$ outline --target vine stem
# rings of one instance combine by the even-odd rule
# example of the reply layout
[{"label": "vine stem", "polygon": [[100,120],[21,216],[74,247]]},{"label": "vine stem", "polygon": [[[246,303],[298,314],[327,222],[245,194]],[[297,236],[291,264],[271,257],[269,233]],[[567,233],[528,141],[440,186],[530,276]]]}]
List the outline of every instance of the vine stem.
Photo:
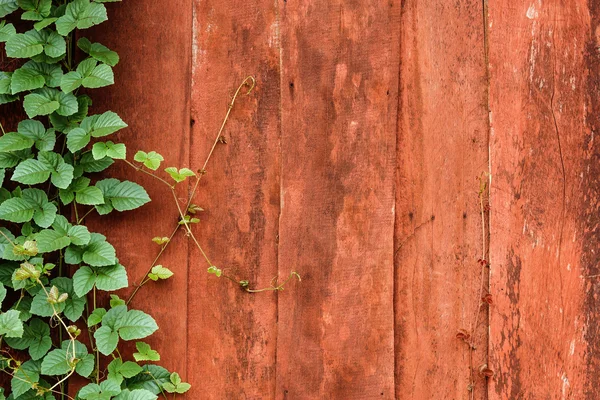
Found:
[{"label": "vine stem", "polygon": [[[187,234],[193,241],[210,268],[213,264],[195,236],[190,227],[186,217],[199,186],[201,179],[206,173],[206,169],[211,158],[218,144],[221,140],[224,129],[229,119],[237,99],[242,92],[243,87],[250,87],[244,94],[249,95],[256,85],[255,77],[249,76],[244,79],[235,92],[230,103],[226,114],[209,152],[205,160],[193,187],[189,194],[185,208],[186,212],[182,208],[175,189],[175,185],[169,182],[147,169],[142,165],[137,165],[125,159],[123,161],[128,165],[136,170],[152,177],[168,187],[171,192],[179,214],[180,219],[177,225],[171,234],[168,241],[161,249],[150,266],[145,275],[141,278],[140,282],[129,297],[126,304],[130,303],[138,292],[148,281],[147,277],[162,255],[181,226],[183,225]],[[245,288],[246,292],[253,293],[283,290],[284,285],[290,281],[294,276],[301,280],[299,275],[293,271],[287,279],[282,284],[261,289],[255,289]],[[239,281],[227,275],[221,275],[237,284],[241,285],[243,281]]]},{"label": "vine stem", "polygon": [[[52,318],[56,318],[65,329],[69,336],[72,347],[72,356],[70,359],[68,351],[66,361],[70,365],[76,357],[75,337],[72,335],[64,321],[60,316],[55,307],[53,303],[49,303],[53,310],[53,314]],[[66,381],[72,376],[75,371],[75,366],[72,366],[70,372],[50,388],[49,390],[52,390],[59,386]],[[38,277],[36,280],[48,298],[51,296],[46,289],[44,285]]]},{"label": "vine stem", "polygon": [[471,325],[469,335],[469,377],[470,381],[469,385],[470,391],[470,399],[475,400],[475,393],[474,391],[475,385],[474,360],[473,360],[475,348],[474,340],[475,332],[479,324],[479,320],[485,288],[485,270],[489,265],[487,259],[487,237],[485,211],[484,198],[488,190],[487,183],[480,183],[479,202],[482,230],[482,244],[481,267],[479,292],[475,314],[474,321]]}]

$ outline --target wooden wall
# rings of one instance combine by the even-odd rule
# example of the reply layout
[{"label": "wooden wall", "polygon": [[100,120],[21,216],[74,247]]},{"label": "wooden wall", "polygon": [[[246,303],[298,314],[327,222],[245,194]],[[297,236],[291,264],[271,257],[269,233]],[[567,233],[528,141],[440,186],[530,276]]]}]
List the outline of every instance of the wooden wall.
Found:
[{"label": "wooden wall", "polygon": [[[195,201],[206,209],[197,236],[217,266],[233,270],[256,286],[268,285],[272,277],[298,271],[303,279],[282,292],[251,295],[205,272],[207,265],[182,233],[162,263],[176,271],[175,279],[136,299],[136,305],[153,313],[162,329],[153,339],[167,367],[177,369],[193,386],[187,399],[600,399],[600,216],[600,145],[596,136],[600,127],[600,2],[593,0],[202,0],[138,0],[109,5],[111,22],[93,30],[97,38],[120,53],[122,62],[116,69],[117,86],[102,90],[93,110],[116,109],[131,127],[119,135],[131,149],[159,150],[171,165],[201,168],[236,86],[248,75],[256,76],[257,89],[238,101],[225,132],[228,144],[218,147]],[[116,246],[133,279],[143,274],[155,250],[151,237],[169,234],[176,219],[165,190],[140,176],[154,201],[142,210],[96,224],[114,242],[134,236],[134,244]],[[456,334],[462,330],[469,333],[473,351]],[[486,367],[492,378],[478,373]],[[480,197],[481,184],[490,184]],[[482,268],[481,257],[491,262]]]}]

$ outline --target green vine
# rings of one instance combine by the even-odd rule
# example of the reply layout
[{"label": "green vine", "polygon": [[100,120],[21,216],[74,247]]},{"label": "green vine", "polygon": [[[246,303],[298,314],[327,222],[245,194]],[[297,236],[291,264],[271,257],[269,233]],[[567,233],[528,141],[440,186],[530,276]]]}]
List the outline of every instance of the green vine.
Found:
[{"label": "green vine", "polygon": [[[198,214],[204,210],[192,202],[217,145],[226,143],[222,134],[237,99],[241,94],[250,94],[256,83],[253,77],[246,78],[235,92],[214,143],[201,170],[167,167],[163,176],[157,172],[165,159],[155,151],[138,151],[129,162],[125,144],[102,140],[128,126],[114,111],[88,115],[92,102],[87,90],[114,84],[113,68],[119,63],[118,53],[80,36],[79,31],[108,20],[105,3],[119,0],[0,0],[0,19],[18,11],[23,20],[33,24],[33,28],[19,34],[13,24],[0,20],[0,39],[8,58],[20,59],[19,68],[11,72],[0,72],[0,104],[21,101],[28,119],[19,122],[16,132],[8,132],[0,121],[0,303],[0,370],[9,376],[11,388],[0,388],[0,399],[19,400],[39,399],[142,400],[167,399],[188,391],[190,387],[179,375],[153,363],[161,360],[159,353],[142,340],[153,334],[159,328],[155,320],[143,311],[130,308],[132,301],[146,284],[172,278],[174,272],[158,263],[164,252],[181,228],[200,251],[208,266],[208,272],[231,281],[248,292],[281,291],[288,282],[300,276],[294,271],[280,284],[275,278],[268,288],[251,288],[249,281],[235,278],[213,264],[195,236],[191,227],[199,222]],[[108,304],[100,304],[98,292],[113,292],[130,286],[126,268],[118,262],[115,249],[102,234],[89,231],[84,221],[92,213],[103,215],[136,209],[151,201],[145,189],[137,183],[109,178],[99,179],[93,175],[108,168],[117,160],[165,185],[172,194],[179,218],[170,236],[157,236],[153,240],[161,248],[144,275],[126,300],[112,293]],[[176,194],[177,185],[189,179],[196,179],[186,202],[182,203]],[[91,381],[78,391],[75,398],[70,396],[68,385],[74,375]],[[120,353],[119,345],[133,340],[137,351],[130,355]]]}]

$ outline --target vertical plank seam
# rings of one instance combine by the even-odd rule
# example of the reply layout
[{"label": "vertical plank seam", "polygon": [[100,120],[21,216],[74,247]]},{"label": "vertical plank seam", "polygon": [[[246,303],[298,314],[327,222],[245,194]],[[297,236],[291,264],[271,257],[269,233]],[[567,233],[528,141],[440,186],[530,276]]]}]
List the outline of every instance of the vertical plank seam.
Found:
[{"label": "vertical plank seam", "polygon": [[[191,168],[192,162],[192,131],[191,127],[192,113],[193,74],[194,51],[193,46],[195,38],[194,26],[195,12],[194,0],[190,0],[189,5],[191,18],[188,28],[190,33],[188,47],[188,69],[187,73],[188,77],[187,94],[187,111],[188,121],[186,121],[184,126],[187,131],[188,145],[188,164]],[[187,376],[189,369],[188,346],[189,348],[189,320],[190,314],[189,310],[190,298],[190,292],[189,288],[190,282],[190,261],[191,255],[190,253],[189,238],[186,242],[186,277],[187,281],[186,290],[186,314],[185,331],[186,329],[185,342],[186,353],[185,360],[185,371],[188,381],[192,381],[191,377]],[[186,190],[189,196],[190,191],[189,180],[187,180]]]},{"label": "vertical plank seam", "polygon": [[[277,276],[280,272],[280,238],[282,213],[283,195],[283,156],[282,145],[283,135],[282,112],[283,80],[283,56],[281,30],[281,15],[279,5],[279,0],[274,0],[276,15],[276,19],[277,23],[276,28],[277,41],[279,49],[279,95],[278,118],[279,150],[279,199],[278,220],[276,242],[276,266]],[[274,388],[273,393],[275,398],[277,398],[278,386],[278,354],[279,332],[279,299],[280,301],[279,291],[276,291],[275,310],[276,325],[274,359]]]},{"label": "vertical plank seam", "polygon": [[400,151],[400,130],[402,103],[402,98],[401,94],[402,80],[402,11],[406,0],[400,0],[399,9],[399,25],[397,38],[398,40],[398,82],[396,96],[397,96],[396,119],[396,129],[395,136],[396,144],[394,162],[394,181],[393,196],[394,200],[393,215],[393,232],[392,265],[393,270],[392,295],[393,340],[393,393],[394,399],[398,399],[397,386],[398,354],[398,346],[396,338],[397,304],[398,297],[396,287],[398,280],[398,270],[396,267],[396,255],[398,246],[403,245],[398,243],[398,237],[396,236],[397,222],[396,216],[398,212],[396,208],[397,203],[398,169],[398,155]]},{"label": "vertical plank seam", "polygon": [[[488,116],[487,121],[487,149],[488,171],[488,186],[487,199],[489,205],[491,201],[492,163],[491,154],[491,120],[492,116],[490,95],[491,87],[491,77],[489,55],[489,36],[488,13],[488,0],[482,0],[482,17],[483,27],[484,49],[485,75],[485,94],[486,108]],[[492,265],[488,262],[491,258],[490,253],[492,236],[490,229],[490,220],[491,208],[485,223],[484,228],[487,233],[487,253],[485,257],[488,261],[487,282],[486,286],[488,294],[490,292],[491,277],[492,271]],[[491,346],[491,340],[490,307],[487,307],[487,353],[485,358],[489,369]],[[483,395],[484,399],[489,399],[490,382],[490,378],[485,378],[485,387]]]}]

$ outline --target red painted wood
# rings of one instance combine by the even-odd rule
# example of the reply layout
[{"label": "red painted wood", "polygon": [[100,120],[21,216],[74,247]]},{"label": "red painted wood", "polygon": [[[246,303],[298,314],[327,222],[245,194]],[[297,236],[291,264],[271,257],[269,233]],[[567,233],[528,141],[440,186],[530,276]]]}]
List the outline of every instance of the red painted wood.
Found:
[{"label": "red painted wood", "polygon": [[598,386],[600,358],[598,343],[598,254],[599,148],[595,137],[598,127],[599,32],[598,25],[600,6],[595,2],[532,1],[520,3],[502,1],[490,5],[490,44],[492,129],[491,152],[493,183],[491,195],[492,205],[492,291],[497,302],[491,317],[491,354],[497,375],[490,387],[490,399],[536,398],[593,399],[600,397]]},{"label": "red painted wood", "polygon": [[279,273],[283,277],[293,269],[302,274],[303,282],[279,294],[279,316],[277,346],[277,399],[319,399],[324,397],[341,399],[394,398],[393,277],[394,182],[397,108],[399,2],[379,1],[333,1],[316,4],[304,1],[280,1],[282,61],[282,141],[282,205],[280,224]]},{"label": "red painted wood", "polygon": [[[166,165],[187,165],[189,156],[189,85],[191,74],[191,59],[189,49],[191,45],[191,15],[181,10],[191,10],[191,3],[186,0],[171,0],[160,3],[150,0],[109,4],[109,21],[91,30],[81,32],[93,41],[98,41],[119,53],[122,61],[114,68],[116,85],[90,92],[94,102],[90,112],[94,114],[114,109],[130,126],[111,137],[114,142],[126,142],[130,161],[137,150],[156,150],[164,156]],[[168,236],[177,224],[178,213],[168,188],[143,174],[134,172],[130,167],[118,162],[106,173],[112,177],[136,181],[144,186],[152,199],[151,203],[137,210],[103,217],[93,217],[90,222],[92,229],[107,236],[116,249],[119,260],[127,268],[130,284],[138,283],[147,271],[159,249],[151,240],[154,236]],[[160,263],[174,271],[174,277],[164,282],[151,282],[141,289],[131,306],[149,313],[157,320],[160,330],[147,340],[161,355],[160,365],[179,372],[183,379],[187,379],[186,362],[187,293],[188,256],[186,239],[181,233],[170,245]],[[160,17],[160,23],[149,23]],[[127,352],[126,358],[131,359],[131,353]],[[119,294],[124,298],[129,292]]]},{"label": "red painted wood", "polygon": [[[258,87],[248,96],[240,96],[224,133],[228,144],[219,144],[209,165],[195,201],[207,210],[200,215],[202,222],[195,230],[201,243],[213,263],[238,279],[249,279],[251,286],[269,286],[271,280],[277,273],[277,238],[280,200],[279,63],[279,48],[277,10],[272,0],[222,1],[194,1],[194,39],[192,52],[194,63],[192,86],[192,120],[191,164],[194,169],[201,168],[212,145],[234,91],[247,75],[255,75]],[[191,399],[254,399],[273,398],[275,389],[275,349],[277,338],[277,314],[276,295],[272,293],[254,295],[246,293],[230,282],[206,273],[208,265],[195,248],[191,248],[188,322],[188,369],[193,387],[187,397]]]},{"label": "red painted wood", "polygon": [[[474,323],[479,301],[481,267],[477,261],[482,255],[482,226],[478,193],[480,176],[488,170],[488,119],[486,105],[486,75],[482,3],[474,0],[457,2],[436,1],[428,2],[407,0],[403,4],[401,46],[401,73],[396,195],[395,322],[396,364],[395,375],[397,399],[468,399],[469,372],[468,347],[455,336],[459,329],[469,330]],[[487,318],[483,307],[475,334],[474,367],[485,363],[487,350]],[[485,380],[477,375],[474,398],[485,399]]]}]

